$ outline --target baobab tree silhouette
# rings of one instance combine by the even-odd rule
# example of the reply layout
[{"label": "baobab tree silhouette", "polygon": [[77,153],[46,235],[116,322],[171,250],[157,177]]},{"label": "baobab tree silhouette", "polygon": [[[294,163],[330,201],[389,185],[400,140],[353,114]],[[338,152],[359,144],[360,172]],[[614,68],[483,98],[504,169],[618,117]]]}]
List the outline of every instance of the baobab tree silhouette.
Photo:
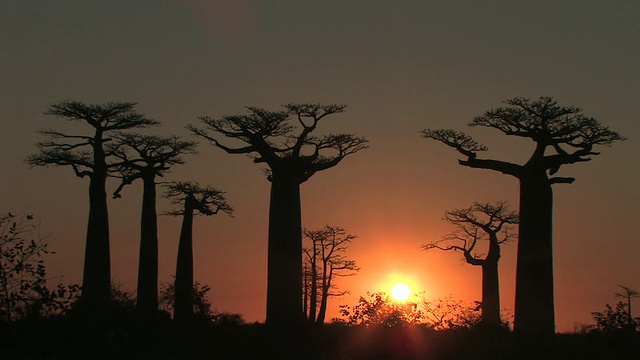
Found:
[{"label": "baobab tree silhouette", "polygon": [[193,254],[193,215],[203,215],[210,216],[222,212],[232,217],[233,209],[228,203],[223,191],[209,186],[202,186],[194,182],[174,182],[165,184],[166,189],[165,196],[171,200],[173,204],[182,206],[166,213],[168,215],[183,217],[178,248],[174,289],[174,320],[184,323],[188,323],[193,319],[194,295]]},{"label": "baobab tree silhouette", "polygon": [[138,179],[143,179],[143,193],[141,219],[140,247],[136,306],[140,316],[148,320],[154,319],[158,311],[158,246],[156,196],[156,177],[162,177],[172,166],[184,163],[180,155],[195,153],[196,143],[191,141],[182,141],[178,136],[164,137],[131,133],[121,133],[113,136],[115,142],[109,145],[110,151],[114,157],[118,159],[117,166],[114,170],[122,180],[120,185],[113,194],[113,198],[119,198],[123,188]]},{"label": "baobab tree silhouette", "polygon": [[84,267],[82,284],[81,307],[86,315],[96,318],[106,318],[111,298],[111,279],[109,229],[106,189],[106,181],[109,170],[116,166],[108,160],[110,153],[105,145],[111,141],[110,135],[114,132],[137,128],[142,128],[158,124],[158,122],[134,111],[135,103],[127,102],[111,102],[101,105],[95,105],[69,100],[52,104],[44,114],[64,118],[69,121],[84,122],[93,130],[89,135],[84,133],[68,134],[52,129],[39,130],[38,132],[50,140],[37,143],[40,153],[29,156],[26,161],[33,166],[70,166],[79,178],[89,178],[89,215],[87,229]]},{"label": "baobab tree silhouette", "polygon": [[[423,245],[424,250],[436,249],[447,251],[458,251],[462,252],[467,263],[476,266],[480,266],[482,270],[482,315],[481,322],[486,325],[495,327],[501,325],[498,263],[501,256],[501,244],[515,237],[515,234],[509,231],[510,225],[518,224],[518,215],[514,211],[510,211],[505,202],[500,201],[495,204],[474,202],[469,208],[446,211],[444,221],[455,226],[455,230],[440,240]],[[489,243],[487,252],[483,256],[478,253],[477,245],[479,241],[485,241]]]},{"label": "baobab tree silhouette", "polygon": [[575,178],[554,176],[562,166],[591,160],[591,156],[599,155],[592,149],[597,145],[609,146],[616,141],[625,140],[620,134],[599,123],[596,119],[583,115],[581,109],[571,106],[561,106],[551,97],[544,97],[534,100],[519,97],[504,101],[508,106],[490,110],[472,120],[468,125],[495,128],[506,135],[527,138],[535,142],[535,149],[527,161],[522,165],[504,161],[478,158],[478,152],[486,151],[487,147],[480,144],[464,133],[449,129],[422,129],[422,137],[436,140],[456,150],[467,158],[457,162],[463,166],[497,171],[517,178],[520,184],[519,231],[517,257],[516,294],[514,328],[515,333],[545,336],[552,336],[555,332],[553,281],[552,222],[553,199],[552,184],[572,184]]},{"label": "baobab tree silhouette", "polygon": [[[269,111],[255,107],[247,107],[248,114],[225,116],[221,118],[201,117],[203,129],[190,124],[188,128],[196,135],[208,140],[215,146],[231,154],[254,154],[253,162],[268,165],[268,179],[271,183],[271,194],[269,214],[267,305],[266,323],[278,327],[298,327],[304,323],[302,300],[302,273],[301,256],[302,250],[300,186],[317,172],[336,166],[347,156],[366,148],[367,139],[350,134],[332,134],[320,136],[312,136],[319,122],[328,116],[345,112],[345,105],[295,104],[286,104],[283,111]],[[217,135],[245,143],[237,147],[223,144]]]}]

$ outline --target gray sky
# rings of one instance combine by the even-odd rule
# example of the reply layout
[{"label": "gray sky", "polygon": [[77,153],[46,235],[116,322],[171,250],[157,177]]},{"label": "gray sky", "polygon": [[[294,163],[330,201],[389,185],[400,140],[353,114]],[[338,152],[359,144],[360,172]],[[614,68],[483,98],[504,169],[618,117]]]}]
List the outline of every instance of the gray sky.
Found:
[{"label": "gray sky", "polygon": [[[634,0],[528,1],[140,1],[0,0],[0,170],[0,211],[30,211],[41,221],[43,231],[55,234],[54,250],[49,265],[51,274],[64,274],[66,281],[80,282],[88,203],[87,184],[67,168],[29,169],[23,158],[35,151],[36,129],[50,127],[78,132],[80,126],[42,115],[48,105],[66,98],[98,104],[114,100],[138,102],[138,110],[162,122],[162,126],[147,133],[192,137],[183,127],[203,115],[218,116],[241,113],[247,104],[273,109],[290,102],[347,103],[347,113],[327,120],[319,129],[328,132],[354,132],[369,138],[371,148],[316,176],[302,186],[304,226],[338,225],[359,236],[349,253],[362,266],[361,274],[338,283],[352,294],[330,302],[335,317],[339,304],[354,304],[365,291],[387,290],[393,280],[402,279],[432,298],[450,295],[471,301],[480,298],[480,270],[463,264],[454,254],[424,253],[419,246],[451,231],[441,220],[445,210],[467,206],[474,201],[507,200],[517,209],[518,183],[503,175],[457,166],[455,151],[419,137],[422,128],[453,128],[466,131],[491,148],[487,156],[523,163],[532,147],[525,140],[509,139],[490,129],[466,128],[467,121],[511,97],[552,95],[563,105],[575,105],[629,139],[603,150],[593,161],[563,168],[560,175],[577,177],[574,185],[555,185],[555,235],[556,307],[558,330],[569,331],[575,322],[591,322],[590,312],[604,309],[604,304],[615,302],[616,283],[640,289],[637,267],[640,232],[633,224],[640,212],[639,171],[637,164],[640,148],[636,105],[640,94],[640,3]],[[260,168],[243,156],[231,156],[203,142],[197,155],[171,173],[165,180],[193,180],[225,189],[237,215],[234,219],[218,216],[196,220],[196,279],[211,286],[216,309],[241,313],[250,321],[264,321],[268,186]],[[124,190],[122,199],[110,201],[113,278],[127,288],[135,289],[141,190],[138,184]],[[160,217],[160,276],[166,282],[174,272],[180,220]],[[503,307],[513,308],[515,246],[506,247],[501,264]],[[115,180],[108,183],[110,192],[117,186]],[[162,199],[160,211],[170,206]]]}]

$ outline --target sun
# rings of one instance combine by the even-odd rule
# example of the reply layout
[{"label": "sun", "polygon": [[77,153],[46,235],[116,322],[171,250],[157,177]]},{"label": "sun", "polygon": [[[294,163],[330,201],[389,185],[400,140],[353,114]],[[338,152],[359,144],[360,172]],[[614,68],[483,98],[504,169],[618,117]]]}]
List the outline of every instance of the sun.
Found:
[{"label": "sun", "polygon": [[406,301],[410,296],[411,295],[411,291],[409,287],[403,283],[398,283],[391,288],[391,296],[396,300],[402,302]]}]

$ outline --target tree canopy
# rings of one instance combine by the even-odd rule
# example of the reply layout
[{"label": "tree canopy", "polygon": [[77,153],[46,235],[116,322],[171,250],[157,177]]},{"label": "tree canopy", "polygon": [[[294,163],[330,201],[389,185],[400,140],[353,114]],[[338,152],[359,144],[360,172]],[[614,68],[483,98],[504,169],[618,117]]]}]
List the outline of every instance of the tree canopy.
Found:
[{"label": "tree canopy", "polygon": [[[592,149],[597,145],[610,146],[613,142],[625,140],[621,135],[605,126],[592,117],[585,116],[580,108],[572,106],[562,106],[551,97],[542,97],[533,101],[527,98],[517,97],[504,102],[509,106],[492,109],[473,119],[468,125],[472,127],[478,126],[496,129],[507,135],[528,138],[536,143],[536,148],[527,164],[535,163],[547,171],[549,175],[554,175],[562,165],[588,161],[594,156],[600,154]],[[453,148],[466,157],[458,162],[464,166],[494,170],[520,178],[525,176],[524,166],[504,161],[477,158],[479,152],[487,151],[488,147],[481,144],[465,133],[450,129],[425,129],[421,131],[423,137],[439,141]],[[568,177],[553,177],[547,180],[551,183],[571,183],[576,179]],[[549,149],[553,153],[546,153]]]},{"label": "tree canopy", "polygon": [[[294,104],[286,104],[283,111],[269,111],[256,107],[247,107],[248,114],[224,116],[220,118],[214,118],[203,116],[199,118],[204,125],[203,129],[190,124],[187,128],[195,134],[208,140],[215,146],[231,154],[250,154],[254,162],[267,164],[271,171],[277,171],[285,167],[294,167],[301,172],[299,181],[304,182],[317,172],[335,166],[345,157],[367,147],[367,139],[351,134],[332,134],[317,136],[311,135],[321,120],[330,115],[343,113],[346,105]],[[224,145],[216,135],[216,133],[228,138],[239,140],[246,145],[240,146]]]}]

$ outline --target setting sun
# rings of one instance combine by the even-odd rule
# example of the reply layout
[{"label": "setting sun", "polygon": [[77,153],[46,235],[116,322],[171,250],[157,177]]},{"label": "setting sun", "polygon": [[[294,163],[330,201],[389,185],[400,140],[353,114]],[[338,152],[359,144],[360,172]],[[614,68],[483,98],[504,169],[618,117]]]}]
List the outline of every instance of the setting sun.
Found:
[{"label": "setting sun", "polygon": [[402,283],[401,283],[394,285],[391,290],[391,295],[395,300],[400,301],[405,301],[410,297],[411,293],[411,292],[410,288],[406,285]]}]

